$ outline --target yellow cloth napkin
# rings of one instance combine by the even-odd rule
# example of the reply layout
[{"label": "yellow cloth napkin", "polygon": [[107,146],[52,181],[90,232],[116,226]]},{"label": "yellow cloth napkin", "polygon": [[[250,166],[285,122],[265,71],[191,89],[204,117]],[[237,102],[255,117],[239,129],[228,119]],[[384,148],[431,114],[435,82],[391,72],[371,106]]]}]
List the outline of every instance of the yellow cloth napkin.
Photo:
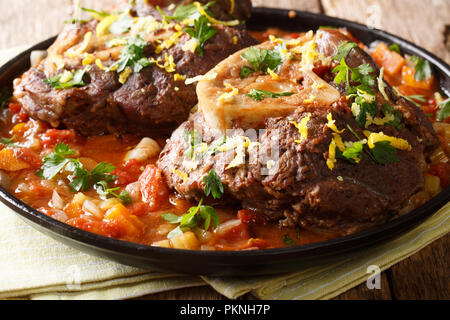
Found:
[{"label": "yellow cloth napkin", "polygon": [[[4,205],[0,203],[0,299],[11,298],[52,299],[125,299],[173,289],[209,284],[220,293],[232,299],[249,292],[262,299],[329,299],[368,280],[367,266],[375,265],[384,270],[413,254],[450,231],[450,202],[447,205],[419,226],[398,238],[378,246],[347,254],[336,260],[324,260],[311,267],[306,267],[293,273],[273,276],[237,278],[221,278],[182,276],[149,271],[122,265],[100,258],[88,255],[66,246],[46,236],[35,230]],[[20,51],[11,49],[6,53],[0,51],[0,65]]]}]

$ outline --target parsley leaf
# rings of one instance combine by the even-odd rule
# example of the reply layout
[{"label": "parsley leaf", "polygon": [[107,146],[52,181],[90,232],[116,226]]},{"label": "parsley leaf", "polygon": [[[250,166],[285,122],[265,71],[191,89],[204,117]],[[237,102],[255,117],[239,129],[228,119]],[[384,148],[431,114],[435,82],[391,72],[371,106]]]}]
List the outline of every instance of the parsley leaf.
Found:
[{"label": "parsley leaf", "polygon": [[50,86],[55,89],[64,89],[86,85],[83,80],[84,74],[89,70],[89,66],[87,66],[83,69],[79,69],[74,72],[66,71],[47,79],[42,80]]},{"label": "parsley leaf", "polygon": [[342,152],[342,157],[348,161],[355,164],[356,163],[362,158],[363,146],[363,144],[359,142],[354,142],[352,146],[351,147],[347,147],[343,153]]},{"label": "parsley leaf", "polygon": [[149,44],[139,35],[137,35],[129,38],[128,37],[127,44],[123,50],[122,50],[118,61],[113,64],[110,69],[117,65],[118,67],[116,71],[120,74],[128,66],[133,68],[134,72],[138,73],[144,68],[149,66],[151,63],[144,55],[144,48]]},{"label": "parsley leaf", "polygon": [[[345,58],[342,58],[339,64],[333,69],[332,73],[337,73],[334,79],[335,84],[340,84],[346,82],[348,88],[347,93],[350,94],[356,94],[358,89],[365,91],[370,91],[370,87],[374,85],[375,81],[373,76],[370,74],[375,70],[367,63],[363,64],[355,68],[350,68],[345,61]],[[361,84],[353,88],[351,84],[350,80],[354,82],[358,82]]]},{"label": "parsley leaf", "polygon": [[106,17],[110,15],[110,14],[102,10],[103,11],[98,11],[96,10],[83,7],[81,7],[81,10],[85,12],[88,12],[95,15],[102,17]]},{"label": "parsley leaf", "polygon": [[73,191],[87,191],[92,185],[90,177],[89,171],[83,167],[82,163],[77,159],[70,159],[65,168],[66,171],[72,172],[73,173],[67,176],[70,182],[69,185]]},{"label": "parsley leaf", "polygon": [[12,96],[12,94],[11,90],[7,87],[2,87],[0,90],[0,110],[4,108],[8,103]]},{"label": "parsley leaf", "polygon": [[417,81],[421,81],[426,80],[431,78],[432,74],[431,66],[430,65],[428,61],[422,59],[422,58],[415,56],[411,56],[411,61],[415,63],[415,73],[414,77]]},{"label": "parsley leaf", "polygon": [[211,169],[208,174],[203,179],[204,185],[205,183],[205,187],[204,191],[206,196],[212,195],[214,199],[218,199],[221,198],[224,192],[224,188],[220,178],[217,174],[213,169]]},{"label": "parsley leaf", "polygon": [[15,136],[10,137],[12,138],[0,138],[0,143],[4,145],[4,146],[10,148],[14,148],[18,146],[14,143],[15,137]]},{"label": "parsley leaf", "polygon": [[401,50],[398,44],[396,43],[394,43],[390,45],[389,44],[388,49],[394,52],[398,52],[396,53],[401,54]]},{"label": "parsley leaf", "polygon": [[241,69],[240,74],[241,78],[245,78],[250,74],[254,72],[260,71],[267,72],[267,69],[275,70],[279,66],[282,61],[281,55],[275,50],[261,49],[257,47],[252,46],[243,53],[242,52],[241,57],[249,62],[252,67],[245,66]]},{"label": "parsley leaf", "polygon": [[398,130],[401,130],[403,126],[401,124],[403,118],[403,114],[399,111],[394,109],[392,106],[385,104],[382,111],[385,116],[391,115],[391,113],[394,117],[394,120],[391,121],[386,124],[393,126]]},{"label": "parsley leaf", "polygon": [[112,188],[108,188],[108,182],[107,182],[103,180],[98,182],[94,185],[94,188],[100,196],[106,199],[110,197],[114,197],[120,200],[123,204],[128,204],[132,202],[132,200],[129,194],[126,190],[122,190],[119,195],[115,192],[120,189],[120,187]]},{"label": "parsley leaf", "polygon": [[91,176],[94,182],[95,183],[100,181],[104,181],[108,183],[114,182],[118,177],[114,175],[109,174],[114,171],[115,167],[111,164],[109,164],[105,162],[100,162],[90,173]]},{"label": "parsley leaf", "polygon": [[184,134],[184,138],[186,142],[187,142],[189,146],[187,150],[185,151],[184,156],[188,158],[193,159],[195,154],[195,147],[203,141],[201,137],[196,130],[188,131],[186,130]]},{"label": "parsley leaf", "polygon": [[168,239],[170,239],[180,235],[185,231],[198,227],[202,220],[204,225],[204,230],[209,230],[212,222],[212,228],[215,229],[220,223],[220,218],[219,216],[213,207],[207,206],[202,205],[203,200],[202,198],[197,206],[189,208],[187,213],[181,216],[176,216],[175,214],[169,213],[161,214],[161,217],[168,222],[172,224],[179,224],[179,226],[170,232],[167,236]]},{"label": "parsley leaf", "polygon": [[286,235],[283,235],[282,239],[284,244],[285,244],[289,246],[295,246],[296,244],[294,240],[293,240],[289,234],[284,234]]},{"label": "parsley leaf", "polygon": [[203,48],[205,43],[217,33],[217,30],[214,28],[206,17],[202,15],[194,21],[194,28],[185,28],[184,32],[188,33],[190,37],[198,40],[199,44],[196,49],[200,57],[203,57]]},{"label": "parsley leaf", "polygon": [[450,98],[448,98],[448,99],[442,102],[438,105],[439,107],[439,109],[436,114],[436,120],[439,121],[445,121],[449,116],[450,118]]},{"label": "parsley leaf", "polygon": [[[84,168],[83,165],[79,159],[67,158],[76,152],[68,147],[65,143],[60,143],[55,146],[55,151],[52,153],[44,157],[42,166],[39,171],[36,172],[36,175],[46,180],[50,180],[63,171],[69,172],[67,178],[69,181],[69,185],[73,191],[85,191],[98,184],[102,187],[103,193],[107,193],[116,196],[120,199],[128,199],[125,193],[121,193],[120,195],[113,194],[109,191],[115,192],[118,189],[110,189],[108,192],[107,184],[116,180],[117,176],[110,174],[115,168],[113,165],[102,162],[97,165],[91,172]],[[94,187],[98,192],[99,185]]]},{"label": "parsley leaf", "polygon": [[338,48],[338,51],[336,55],[331,58],[338,61],[340,61],[346,58],[350,52],[353,48],[358,47],[358,44],[354,42],[348,41],[341,43]]},{"label": "parsley leaf", "polygon": [[282,92],[278,93],[264,90],[255,89],[251,89],[251,91],[246,95],[257,101],[260,101],[267,97],[272,98],[277,98],[285,96],[290,96],[294,94],[293,92]]},{"label": "parsley leaf", "polygon": [[376,117],[378,110],[376,103],[372,102],[356,102],[360,107],[360,111],[355,117],[355,119],[362,128],[364,128],[366,124],[367,118],[367,114],[369,114],[373,117]]},{"label": "parsley leaf", "polygon": [[53,179],[70,161],[70,160],[64,157],[75,153],[75,151],[70,149],[68,145],[62,143],[55,146],[55,152],[45,156],[43,160],[43,164],[40,169],[36,174],[40,177],[44,179],[49,180]]},{"label": "parsley leaf", "polygon": [[394,148],[389,141],[381,141],[374,143],[375,147],[371,149],[371,153],[372,153],[374,159],[377,163],[385,165],[385,164],[399,161],[397,156],[396,155],[395,156],[396,152],[395,146]]}]

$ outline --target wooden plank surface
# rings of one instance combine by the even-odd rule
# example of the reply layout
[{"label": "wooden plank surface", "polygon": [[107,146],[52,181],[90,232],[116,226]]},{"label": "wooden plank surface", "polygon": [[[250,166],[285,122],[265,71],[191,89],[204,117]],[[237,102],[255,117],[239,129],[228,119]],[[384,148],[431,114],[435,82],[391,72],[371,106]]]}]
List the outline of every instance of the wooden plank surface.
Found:
[{"label": "wooden plank surface", "polygon": [[[255,6],[277,7],[324,13],[330,15],[371,25],[407,39],[425,48],[450,63],[450,0],[444,0],[322,0],[252,0]],[[449,299],[449,250],[450,236],[448,235],[413,256],[401,262],[382,274],[382,290],[369,290],[364,283],[357,287],[348,291],[336,298],[344,300],[353,299]],[[3,13],[0,17],[0,50],[26,44],[30,45],[54,35],[61,29],[64,20],[71,17],[74,0],[0,0],[0,9]],[[171,291],[145,297],[145,299],[226,299],[208,286]],[[117,0],[82,0],[84,6],[98,9],[115,3]],[[255,299],[250,293],[241,299]]]}]

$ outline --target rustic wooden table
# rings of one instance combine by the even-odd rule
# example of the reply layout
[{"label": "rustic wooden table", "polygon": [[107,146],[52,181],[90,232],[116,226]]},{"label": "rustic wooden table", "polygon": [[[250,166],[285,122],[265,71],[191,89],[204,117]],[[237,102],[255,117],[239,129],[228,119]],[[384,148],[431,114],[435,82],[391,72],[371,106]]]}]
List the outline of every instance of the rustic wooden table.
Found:
[{"label": "rustic wooden table", "polygon": [[[253,0],[253,5],[294,9],[322,13],[367,24],[387,31],[407,39],[425,48],[450,63],[450,0],[444,0],[322,0]],[[370,290],[363,284],[340,295],[337,299],[450,299],[449,280],[449,253],[450,235],[447,235],[419,252],[382,273],[382,290]],[[65,19],[69,17],[72,10],[73,0],[0,0],[0,29],[0,50],[22,45],[32,44],[45,39],[57,33]],[[183,289],[144,297],[144,299],[226,299],[209,287]],[[116,2],[114,0],[83,0],[83,6],[97,8]],[[247,294],[241,299],[253,299],[253,295]]]}]

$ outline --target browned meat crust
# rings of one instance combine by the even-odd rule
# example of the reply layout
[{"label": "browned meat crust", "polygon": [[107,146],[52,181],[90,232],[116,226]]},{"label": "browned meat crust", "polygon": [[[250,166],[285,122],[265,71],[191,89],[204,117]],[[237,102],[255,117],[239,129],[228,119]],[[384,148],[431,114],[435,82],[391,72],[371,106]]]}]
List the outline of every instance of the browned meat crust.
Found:
[{"label": "browned meat crust", "polygon": [[[371,126],[372,131],[380,132],[407,140],[412,147],[411,151],[397,150],[398,161],[384,165],[378,164],[365,154],[358,165],[345,161],[337,161],[333,171],[327,167],[326,161],[333,132],[327,125],[327,116],[330,112],[338,129],[350,125],[361,138],[365,135],[351,113],[344,97],[329,108],[301,106],[292,114],[286,117],[268,118],[265,124],[266,133],[259,139],[260,145],[248,152],[245,163],[238,168],[226,168],[235,155],[234,151],[220,152],[204,157],[196,169],[189,171],[189,178],[186,182],[176,173],[187,169],[182,165],[186,158],[185,152],[190,148],[190,141],[186,139],[186,133],[195,130],[202,132],[204,142],[210,145],[219,137],[206,124],[199,111],[174,132],[160,156],[158,164],[167,178],[169,185],[187,198],[199,199],[204,196],[202,179],[212,168],[218,174],[225,188],[223,202],[238,201],[245,208],[257,210],[275,220],[281,220],[284,226],[300,225],[308,228],[334,231],[344,234],[349,234],[386,221],[395,215],[413,195],[423,189],[424,184],[423,173],[426,168],[426,159],[429,150],[433,149],[439,144],[434,130],[422,111],[407,101],[394,95],[391,89],[386,87],[390,98],[403,114],[403,128],[399,130],[392,126]],[[334,31],[321,31],[323,36],[318,38],[318,49],[329,56],[334,55],[340,42],[346,38]],[[267,160],[257,155],[259,149],[271,154],[272,139],[279,141],[279,160],[274,164],[270,175],[260,174],[267,166]],[[369,56],[358,47],[347,57],[347,63],[353,67],[370,62],[378,76],[379,70]],[[310,112],[311,118],[307,125],[309,137],[305,143],[295,143],[299,133],[290,121],[299,122]],[[347,129],[342,135],[343,141],[354,141],[356,137]],[[383,105],[386,101],[375,86],[377,104]],[[329,77],[328,82],[338,88],[345,97],[346,88],[337,86],[332,81],[334,77]],[[234,135],[244,135],[244,130],[238,130]]]},{"label": "browned meat crust", "polygon": [[[85,86],[75,87],[62,90],[52,88],[44,80],[62,72],[55,67],[56,63],[51,60],[64,59],[64,70],[76,70],[84,68],[82,64],[84,55],[68,59],[65,53],[71,48],[83,42],[83,37],[90,31],[93,35],[92,43],[86,52],[101,58],[103,65],[109,66],[119,59],[120,47],[108,48],[106,41],[96,38],[97,20],[84,24],[71,24],[66,26],[50,49],[48,58],[32,68],[14,82],[14,95],[23,105],[28,114],[37,119],[48,122],[54,127],[62,126],[76,130],[80,135],[97,135],[109,133],[119,134],[134,133],[143,135],[168,133],[188,117],[189,111],[198,103],[195,92],[196,84],[185,85],[184,80],[175,80],[174,74],[177,73],[188,78],[204,74],[222,60],[231,54],[257,42],[243,29],[218,25],[216,34],[205,43],[203,58],[198,53],[182,50],[183,45],[191,38],[184,33],[177,43],[161,52],[155,53],[156,42],[150,39],[144,53],[146,57],[160,58],[164,62],[167,56],[173,56],[176,72],[168,72],[163,68],[154,64],[136,73],[132,73],[123,85],[119,81],[119,74],[115,72],[105,72],[92,62],[84,78]],[[155,31],[149,38],[159,37],[160,31]]]}]

